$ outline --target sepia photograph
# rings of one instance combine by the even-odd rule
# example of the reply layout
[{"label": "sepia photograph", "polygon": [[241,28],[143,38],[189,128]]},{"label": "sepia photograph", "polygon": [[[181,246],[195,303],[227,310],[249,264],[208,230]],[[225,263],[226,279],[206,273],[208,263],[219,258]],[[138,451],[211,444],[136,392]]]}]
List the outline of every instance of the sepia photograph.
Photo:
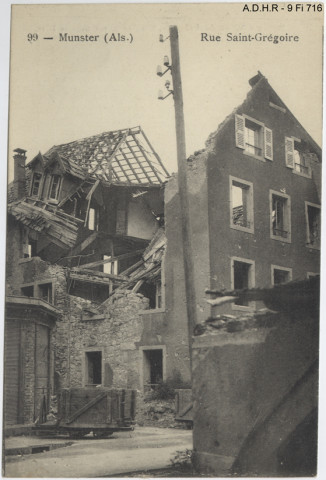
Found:
[{"label": "sepia photograph", "polygon": [[8,120],[8,142],[2,163],[7,166],[7,182],[3,172],[3,224],[5,249],[3,301],[3,441],[2,476],[11,478],[168,477],[321,477],[321,432],[319,404],[320,286],[323,81],[323,3],[74,3],[42,3],[10,5],[9,96],[3,112]]}]

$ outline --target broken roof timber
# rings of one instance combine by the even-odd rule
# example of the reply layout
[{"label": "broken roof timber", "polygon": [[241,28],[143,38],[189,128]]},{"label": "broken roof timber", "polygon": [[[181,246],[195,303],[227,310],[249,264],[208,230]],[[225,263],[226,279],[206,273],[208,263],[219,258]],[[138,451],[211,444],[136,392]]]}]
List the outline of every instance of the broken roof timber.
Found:
[{"label": "broken roof timber", "polygon": [[95,268],[114,261],[119,260],[130,258],[142,254],[144,251],[144,249],[140,249],[132,252],[130,252],[123,254],[98,261],[86,264],[81,265],[77,267],[74,267],[73,270],[76,271],[84,269],[90,269]]},{"label": "broken roof timber", "polygon": [[84,178],[87,174],[102,181],[120,185],[161,185],[169,175],[158,155],[154,150],[148,139],[140,127],[111,131],[65,144],[52,147],[43,157],[48,162],[53,161],[53,157],[60,158],[60,162],[68,173],[80,175]]},{"label": "broken roof timber", "polygon": [[44,233],[54,243],[63,248],[70,248],[76,243],[78,228],[78,220],[61,211],[48,209],[47,206],[43,208],[25,199],[11,203],[8,206],[8,213],[14,217],[27,227],[39,233]]}]

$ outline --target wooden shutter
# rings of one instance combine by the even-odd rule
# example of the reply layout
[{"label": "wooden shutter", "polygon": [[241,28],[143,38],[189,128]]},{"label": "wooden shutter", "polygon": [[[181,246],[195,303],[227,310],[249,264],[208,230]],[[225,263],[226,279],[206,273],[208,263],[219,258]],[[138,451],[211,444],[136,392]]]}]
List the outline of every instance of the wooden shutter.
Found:
[{"label": "wooden shutter", "polygon": [[273,131],[266,127],[264,129],[264,157],[269,160],[273,160],[273,147],[272,132]]},{"label": "wooden shutter", "polygon": [[236,114],[235,117],[235,134],[236,146],[243,149],[245,148],[245,121],[244,117],[241,116]]},{"label": "wooden shutter", "polygon": [[285,137],[285,154],[286,166],[290,168],[294,168],[294,142],[293,138],[287,137]]}]

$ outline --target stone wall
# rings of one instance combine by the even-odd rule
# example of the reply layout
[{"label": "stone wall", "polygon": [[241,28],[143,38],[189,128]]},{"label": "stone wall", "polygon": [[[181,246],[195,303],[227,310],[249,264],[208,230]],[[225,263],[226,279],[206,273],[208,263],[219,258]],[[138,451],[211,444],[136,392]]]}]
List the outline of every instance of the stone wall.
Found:
[{"label": "stone wall", "polygon": [[[69,370],[69,377],[68,382],[71,387],[81,386],[85,384],[85,360],[86,350],[102,351],[102,361],[103,371],[102,376],[104,385],[125,388],[139,388],[139,353],[135,343],[140,340],[143,328],[142,318],[140,312],[148,306],[148,300],[140,294],[134,293],[128,291],[116,298],[115,297],[107,304],[103,313],[104,317],[102,320],[82,320],[82,309],[91,306],[91,302],[77,297],[69,296],[69,304],[65,322],[65,334],[68,340],[67,352],[57,353],[57,368],[63,374],[67,361]],[[111,375],[106,375],[107,370],[112,371]]]}]

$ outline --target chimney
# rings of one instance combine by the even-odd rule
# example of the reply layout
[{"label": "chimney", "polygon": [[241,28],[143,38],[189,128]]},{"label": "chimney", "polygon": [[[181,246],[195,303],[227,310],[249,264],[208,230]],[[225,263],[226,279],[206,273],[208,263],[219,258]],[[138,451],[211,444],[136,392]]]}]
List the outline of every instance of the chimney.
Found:
[{"label": "chimney", "polygon": [[15,195],[15,199],[20,199],[26,196],[25,189],[25,185],[26,181],[25,174],[26,150],[21,149],[17,147],[14,151],[14,178],[13,182]]}]

